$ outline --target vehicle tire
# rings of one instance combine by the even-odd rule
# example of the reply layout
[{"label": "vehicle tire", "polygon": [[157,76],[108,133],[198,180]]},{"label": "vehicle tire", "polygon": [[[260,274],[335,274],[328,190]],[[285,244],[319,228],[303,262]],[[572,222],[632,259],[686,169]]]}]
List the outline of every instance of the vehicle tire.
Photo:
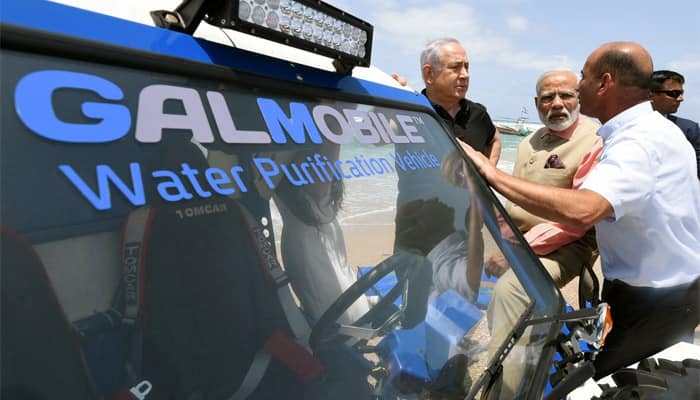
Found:
[{"label": "vehicle tire", "polygon": [[619,400],[636,399],[645,400],[649,399],[660,400],[695,400],[700,399],[700,360],[694,359],[686,359],[682,361],[671,361],[664,359],[658,359],[648,358],[641,361],[636,369],[630,368],[621,369],[611,375],[617,386],[601,385],[604,393],[600,396],[592,399],[607,400]]}]

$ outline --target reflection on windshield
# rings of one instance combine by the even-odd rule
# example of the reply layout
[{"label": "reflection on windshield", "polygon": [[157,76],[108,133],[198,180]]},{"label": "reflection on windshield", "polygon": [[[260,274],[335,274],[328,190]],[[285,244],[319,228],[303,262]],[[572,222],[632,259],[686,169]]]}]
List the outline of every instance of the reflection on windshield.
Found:
[{"label": "reflection on windshield", "polygon": [[[342,206],[344,192],[344,180],[332,180],[328,174],[325,181],[298,187],[283,179],[278,183],[273,197],[282,218],[281,253],[283,264],[304,309],[310,318],[318,319],[337,297],[355,281],[354,272],[348,263],[343,234],[336,215]],[[290,155],[289,163],[305,162],[306,158],[316,156],[333,162],[338,160],[339,146],[326,143],[319,148],[299,151]],[[349,323],[358,319],[370,309],[366,298],[362,297],[340,317],[341,322]]]},{"label": "reflection on windshield", "polygon": [[[352,342],[364,346],[375,344],[387,370],[383,387],[403,392],[438,393],[453,391],[466,393],[471,385],[453,382],[444,387],[432,386],[442,371],[459,367],[470,372],[470,381],[476,380],[525,309],[503,317],[487,307],[497,279],[484,276],[482,269],[484,258],[500,255],[515,260],[517,275],[527,279],[528,292],[533,292],[537,313],[554,313],[559,305],[546,279],[526,270],[524,263],[534,265],[531,257],[506,222],[483,187],[476,184],[473,173],[436,124],[431,127],[431,120],[421,114],[422,128],[417,133],[435,138],[420,144],[369,145],[343,144],[336,156],[340,160],[379,160],[391,160],[396,169],[373,174],[370,180],[350,179],[344,181],[343,203],[335,221],[341,229],[344,241],[326,254],[342,254],[345,264],[358,271],[380,271],[384,276],[369,283],[362,277],[355,286],[346,287],[340,302],[343,313],[335,317],[339,323],[381,329],[372,333],[354,331],[349,328],[341,328],[345,338],[355,336]],[[541,349],[549,332],[549,325],[529,329],[510,358],[519,357],[519,371],[511,371],[510,384],[522,394],[530,389],[530,383],[519,385],[527,368],[535,369],[540,361]],[[405,351],[406,342],[416,345],[416,341],[422,344],[427,360],[427,367],[418,368],[397,355]],[[328,268],[329,263],[316,264],[306,262],[307,273],[320,277],[320,273],[311,271],[315,268],[324,269],[330,284],[348,277]],[[306,309],[328,308],[329,304],[305,304],[313,296],[296,286],[312,289],[309,285],[296,284],[292,277],[292,285],[299,295],[301,306]],[[359,319],[351,317],[351,310],[359,305],[368,304],[372,311]],[[280,245],[285,263],[285,248],[289,248],[283,235]],[[458,309],[461,320],[446,316]],[[286,222],[284,205],[280,205],[283,226]],[[387,317],[395,318],[399,314],[387,331]],[[450,334],[440,335],[435,333],[448,330],[444,326],[451,326]],[[378,113],[392,114],[389,110],[374,109]],[[320,239],[324,247],[332,243],[327,239]],[[346,299],[347,292],[354,292],[356,296]],[[391,301],[377,303],[388,295]]]},{"label": "reflection on windshield", "polygon": [[[193,97],[169,98],[165,94],[146,124],[157,124],[158,135],[131,130],[120,140],[88,144],[52,141],[28,128],[15,111],[2,120],[1,158],[3,395],[30,393],[38,398],[109,398],[134,388],[149,392],[147,398],[255,399],[462,398],[468,393],[524,310],[508,315],[490,306],[497,280],[482,273],[484,260],[497,255],[507,260],[535,315],[552,315],[561,307],[556,289],[502,214],[500,205],[463,159],[439,123],[429,113],[323,99],[284,97],[265,87],[180,78],[176,87],[171,76],[2,50],[3,87],[14,89],[21,78],[36,69],[71,70],[100,77],[123,89],[126,109],[137,110],[141,90],[197,94],[203,125],[170,126],[187,119]],[[505,369],[504,383],[520,394],[540,390],[545,382],[529,379],[546,358],[552,324],[540,324],[526,333],[508,357],[521,366],[516,372]],[[56,114],[79,125],[95,124],[78,110],[95,94],[68,88],[56,93]],[[244,384],[251,369],[262,371],[256,384]],[[12,89],[0,93],[4,104],[13,104]],[[54,332],[54,342],[27,333]],[[223,111],[236,124],[228,127]],[[75,343],[73,329],[79,331],[80,343]]]}]

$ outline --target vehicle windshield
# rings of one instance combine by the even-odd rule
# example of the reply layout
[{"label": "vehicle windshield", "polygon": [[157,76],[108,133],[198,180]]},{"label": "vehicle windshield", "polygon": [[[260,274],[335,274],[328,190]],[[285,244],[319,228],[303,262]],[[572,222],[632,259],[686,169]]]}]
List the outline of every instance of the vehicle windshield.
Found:
[{"label": "vehicle windshield", "polygon": [[[2,349],[3,393],[45,393],[48,398],[107,398],[122,390],[136,391],[146,398],[228,399],[238,392],[249,398],[416,398],[432,393],[468,393],[529,302],[534,302],[533,317],[550,316],[562,311],[561,296],[492,193],[482,181],[431,110],[307,87],[239,75],[223,80],[102,63],[3,49],[1,63],[3,113],[0,164],[2,241]],[[508,357],[518,364],[518,371],[500,378],[520,395],[541,396],[547,376],[534,371],[547,370],[553,350],[547,345],[558,326],[542,324],[531,327]],[[483,260],[502,255],[515,273],[514,284],[525,288],[522,312],[511,316],[489,305],[497,279],[482,274]]]}]

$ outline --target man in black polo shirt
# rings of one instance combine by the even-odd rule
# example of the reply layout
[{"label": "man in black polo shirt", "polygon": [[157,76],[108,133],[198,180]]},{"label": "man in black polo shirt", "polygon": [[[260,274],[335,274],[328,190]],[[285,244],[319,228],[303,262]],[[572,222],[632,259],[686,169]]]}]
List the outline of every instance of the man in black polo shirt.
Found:
[{"label": "man in black polo shirt", "polygon": [[[452,176],[445,176],[463,169],[446,167],[452,163],[446,158],[439,169],[425,169],[413,171],[403,171],[397,168],[399,176],[398,186],[395,249],[425,256],[425,266],[418,269],[408,296],[408,304],[403,325],[410,327],[424,318],[430,294],[451,288],[473,302],[478,291],[483,261],[483,238],[480,232],[483,223],[477,207],[471,207],[472,195]],[[448,131],[458,139],[483,152],[495,166],[500,156],[500,140],[496,129],[483,105],[465,99],[469,81],[469,63],[465,50],[456,39],[445,38],[430,41],[421,53],[421,69],[426,88],[422,93],[428,98],[436,112],[443,119]],[[397,144],[395,149],[400,153],[404,148],[415,149],[416,144]],[[406,85],[406,80],[396,74],[391,75],[402,85]],[[418,146],[430,151],[430,146],[437,143],[425,143]],[[434,182],[446,179],[448,184],[436,186]],[[422,229],[415,230],[415,221],[421,221]],[[443,216],[450,215],[449,222]]]},{"label": "man in black polo shirt", "polygon": [[420,60],[423,79],[426,87],[422,92],[429,100],[437,113],[444,121],[456,137],[486,155],[495,165],[500,157],[500,140],[499,135],[484,106],[465,98],[469,84],[469,61],[465,49],[455,38],[441,38],[430,41],[422,51]]}]

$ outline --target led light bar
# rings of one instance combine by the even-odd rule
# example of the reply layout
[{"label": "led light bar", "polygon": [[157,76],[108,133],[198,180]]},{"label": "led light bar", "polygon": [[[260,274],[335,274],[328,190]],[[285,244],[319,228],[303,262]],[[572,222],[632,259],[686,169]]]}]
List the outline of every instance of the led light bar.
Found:
[{"label": "led light bar", "polygon": [[347,73],[355,66],[370,66],[370,61],[373,29],[372,25],[321,1],[305,0],[229,0],[223,6],[208,10],[205,20],[212,25],[236,30],[331,57],[335,60],[334,64],[339,71]]}]

